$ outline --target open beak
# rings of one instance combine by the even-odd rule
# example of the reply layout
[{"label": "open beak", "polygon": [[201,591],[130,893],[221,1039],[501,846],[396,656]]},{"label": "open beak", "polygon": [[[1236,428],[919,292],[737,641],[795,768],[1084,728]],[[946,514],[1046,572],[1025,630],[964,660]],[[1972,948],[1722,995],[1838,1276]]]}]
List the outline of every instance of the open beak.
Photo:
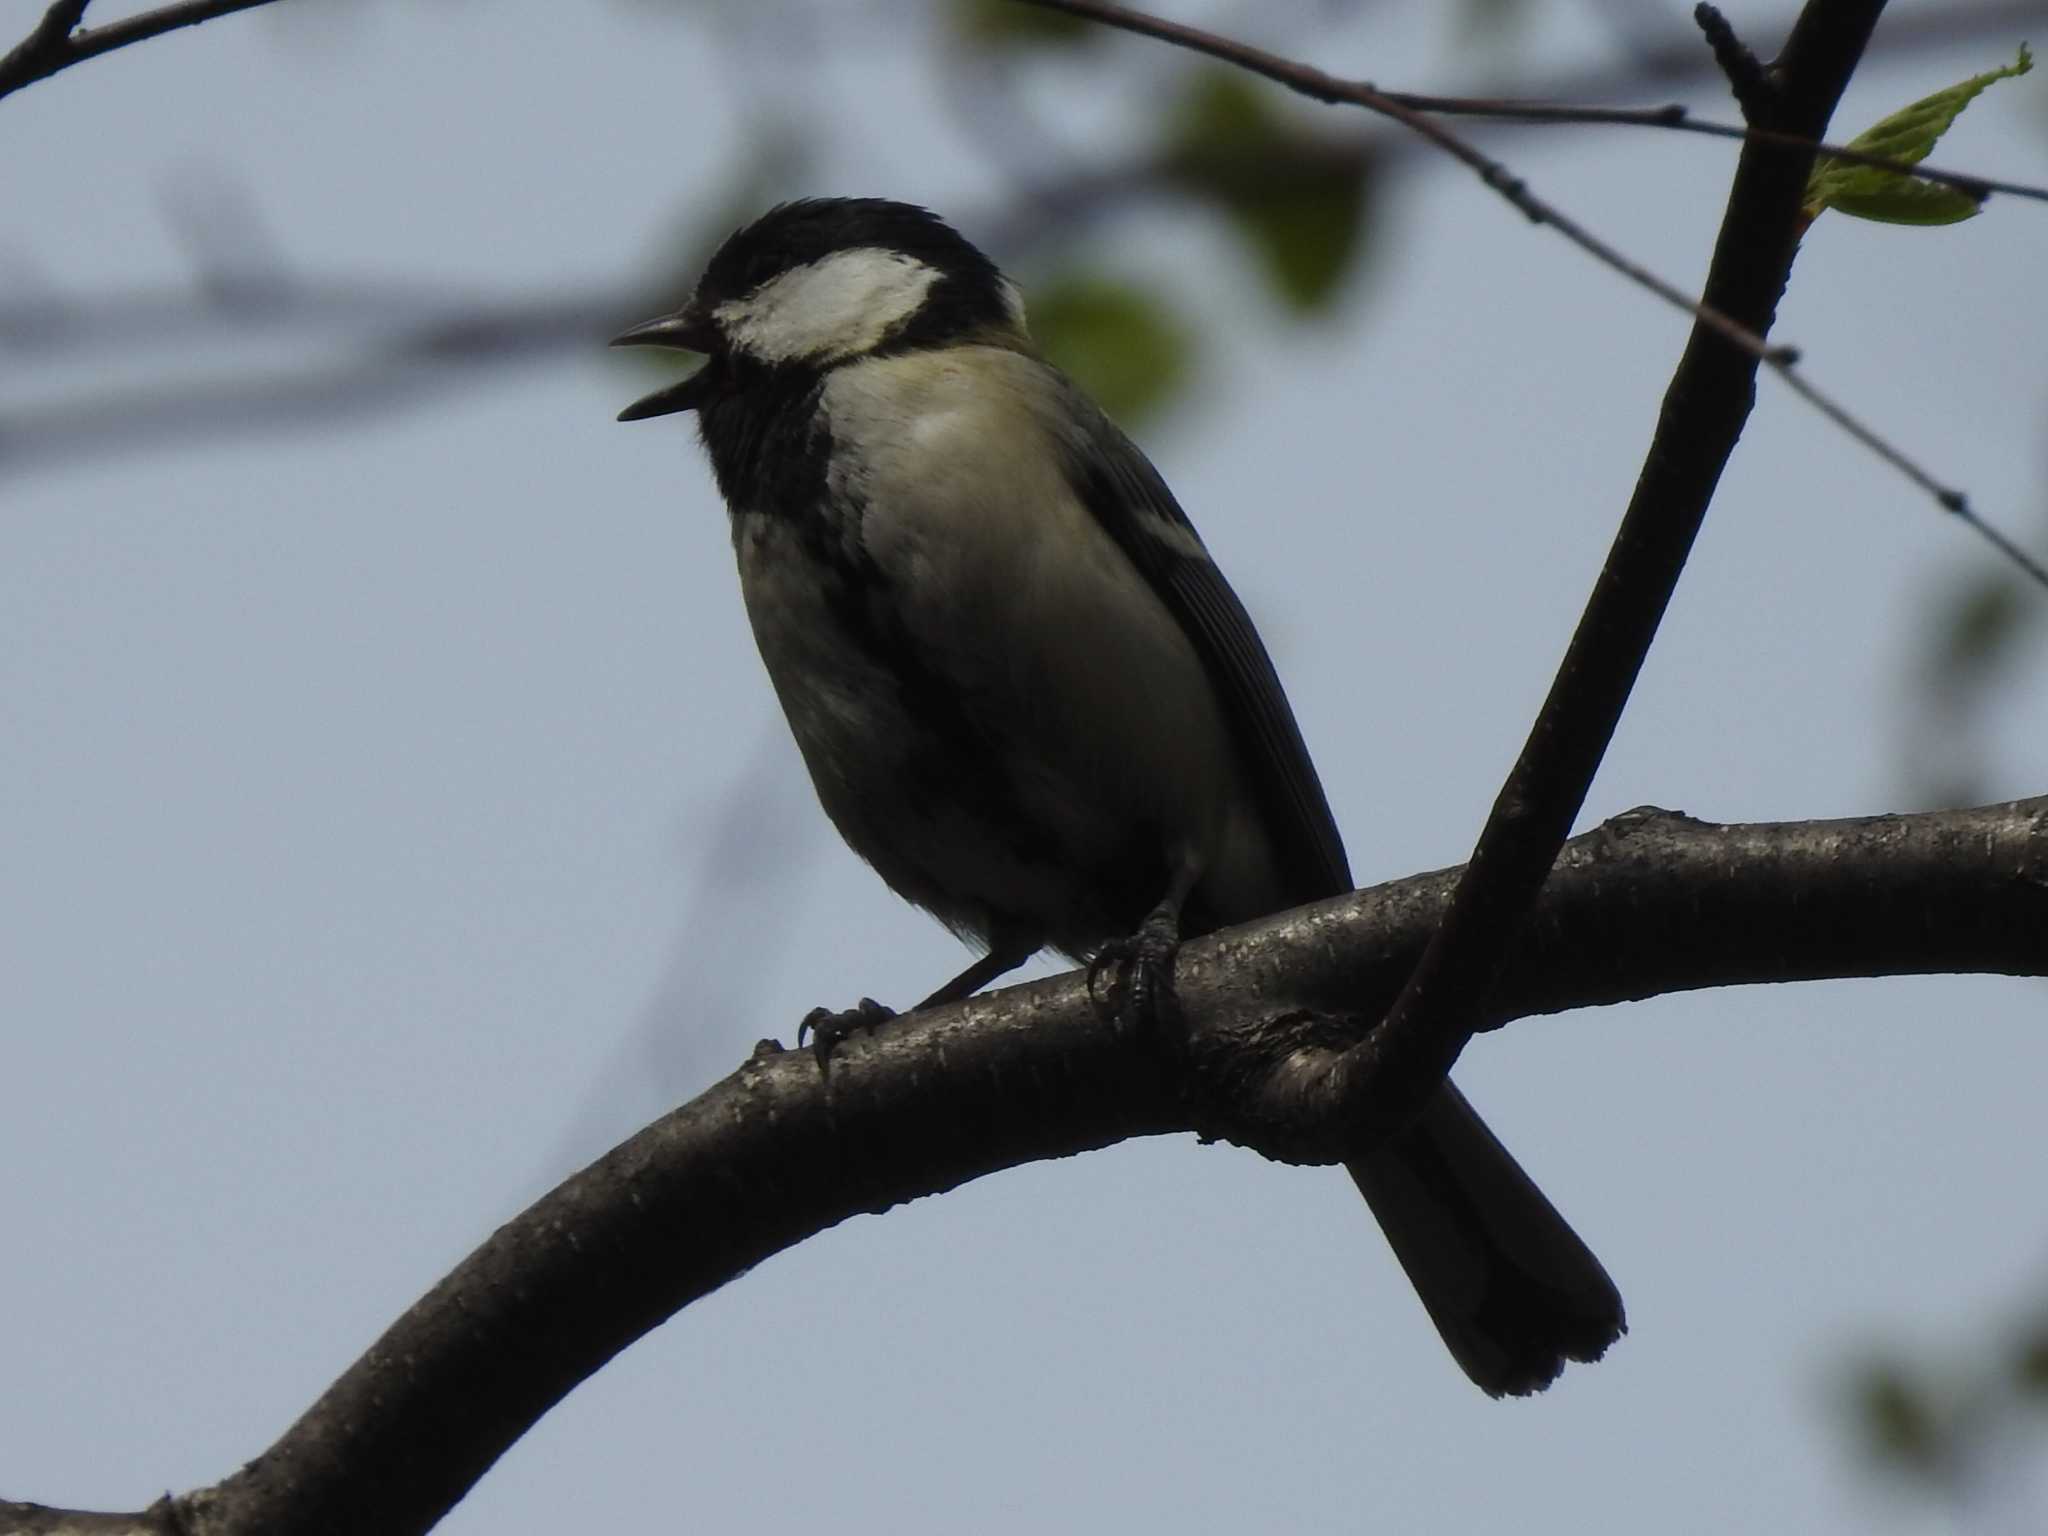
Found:
[{"label": "open beak", "polygon": [[[678,311],[632,327],[611,340],[610,346],[652,346],[710,354],[717,338],[711,323],[691,304]],[[619,414],[619,421],[633,421],[691,410],[700,405],[709,385],[706,375],[708,368],[701,368],[684,380],[656,391],[631,404]]]}]

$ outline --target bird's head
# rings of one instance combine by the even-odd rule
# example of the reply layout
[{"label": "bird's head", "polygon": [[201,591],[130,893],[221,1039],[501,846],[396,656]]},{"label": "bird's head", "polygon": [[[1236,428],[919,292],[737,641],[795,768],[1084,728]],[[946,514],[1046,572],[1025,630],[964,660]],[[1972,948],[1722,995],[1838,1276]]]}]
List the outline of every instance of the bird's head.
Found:
[{"label": "bird's head", "polygon": [[688,303],[673,313],[635,327],[615,339],[613,345],[652,345],[705,353],[712,361],[696,374],[628,406],[619,419],[634,420],[697,408],[716,390],[761,372],[817,372],[871,355],[945,345],[972,338],[1021,341],[1025,325],[1021,295],[985,255],[927,209],[883,199],[809,199],[781,205],[729,237],[712,258]]}]

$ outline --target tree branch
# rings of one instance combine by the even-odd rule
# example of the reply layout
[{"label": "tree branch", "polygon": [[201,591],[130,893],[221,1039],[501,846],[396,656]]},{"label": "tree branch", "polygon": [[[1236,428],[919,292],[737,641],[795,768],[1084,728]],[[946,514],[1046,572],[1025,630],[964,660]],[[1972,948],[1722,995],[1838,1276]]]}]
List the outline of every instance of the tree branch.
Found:
[{"label": "tree branch", "polygon": [[1112,28],[1155,39],[1232,65],[1326,104],[1352,104],[1391,119],[1472,170],[1484,184],[1536,224],[1549,227],[1606,266],[1702,324],[1718,329],[1727,341],[1781,367],[1797,361],[1794,349],[1771,347],[1757,332],[1706,303],[1694,300],[1618,250],[1552,204],[1536,196],[1522,178],[1431,118],[1428,109],[1409,106],[1410,97],[1381,91],[1368,82],[1341,79],[1311,65],[1279,57],[1260,48],[1198,28],[1129,9],[1106,0],[1022,0],[1027,4],[1091,20]]},{"label": "tree branch", "polygon": [[[1335,1065],[1339,1093],[1356,1106],[1358,1121],[1382,1137],[1424,1102],[1483,1021],[1482,1010],[1523,915],[1536,896],[1584,802],[1754,400],[1758,358],[1729,344],[1717,328],[1696,323],[1670,384],[1635,492],[1544,705],[1498,796],[1443,921],[1381,1029]],[[1760,336],[1768,334],[1797,253],[1803,192],[1814,153],[1773,143],[1749,143],[1740,156],[1704,289],[1705,304]],[[1809,0],[1769,77],[1771,91],[1747,91],[1763,127],[1818,142],[1882,9],[1883,0]]]},{"label": "tree branch", "polygon": [[0,60],[0,97],[96,56],[221,16],[267,4],[273,0],[183,0],[99,27],[79,30],[90,0],[54,0],[34,31]]},{"label": "tree branch", "polygon": [[[606,293],[494,303],[454,301],[442,306],[417,306],[398,292],[385,299],[336,283],[330,290],[294,289],[244,305],[201,299],[185,305],[109,305],[105,330],[118,334],[126,316],[150,309],[140,320],[170,336],[211,323],[223,331],[296,323],[309,326],[333,323],[350,334],[345,355],[326,364],[225,382],[181,380],[162,386],[101,393],[75,403],[18,411],[0,423],[0,476],[83,453],[99,461],[168,443],[188,444],[302,428],[331,429],[338,422],[395,408],[449,385],[450,379],[571,353],[590,353],[631,314],[648,312],[648,298]],[[367,344],[359,338],[382,321],[391,332]],[[0,340],[9,329],[10,308],[0,303]],[[51,329],[82,323],[59,314]],[[407,318],[419,307],[428,308],[424,321]]]},{"label": "tree branch", "polygon": [[[1165,1052],[1102,1024],[1077,973],[910,1017],[841,1047],[824,1077],[810,1054],[764,1046],[739,1071],[622,1145],[505,1225],[394,1325],[269,1451],[218,1485],[174,1500],[175,1526],[158,1509],[111,1526],[37,1524],[0,1504],[0,1533],[175,1530],[182,1536],[426,1531],[555,1402],[641,1334],[761,1260],[849,1217],[944,1191],[991,1171],[1148,1135],[1195,1129],[1308,1162],[1340,1157],[1349,1129],[1325,1065],[1395,996],[1444,912],[1457,871],[1413,877],[1189,944],[1177,972],[1193,1049]],[[2048,797],[1965,811],[1844,821],[1722,827],[1651,809],[1627,813],[1568,845],[1488,1002],[1484,1023],[1707,986],[1937,972],[2048,975]]]},{"label": "tree branch", "polygon": [[1534,193],[1507,167],[1431,120],[1430,113],[1535,122],[1624,122],[1742,139],[1750,146],[1769,144],[1876,166],[1967,189],[1981,200],[1995,189],[2048,201],[2048,189],[1940,171],[1832,145],[1819,137],[1765,123],[1757,106],[1772,101],[1760,67],[1711,4],[1697,7],[1702,27],[1743,108],[1760,120],[1741,128],[1689,120],[1683,106],[1628,110],[1433,96],[1380,90],[1366,81],[1341,79],[1319,69],[1198,28],[1129,10],[1108,0],[1019,0],[1168,43],[1233,65],[1320,102],[1353,104],[1384,116],[1465,165],[1534,223],[1549,226],[1602,264],[1755,356],[1846,434],[1898,471],[2044,589],[2048,589],[2048,566],[1975,512],[1963,491],[1944,482],[1797,371],[1798,348],[1767,343],[1761,334],[1704,298],[1697,302]]},{"label": "tree branch", "polygon": [[[1344,78],[1204,29],[1135,12],[1104,0],[1018,0],[1170,43],[1260,76],[1321,103],[1357,105],[1394,118],[1413,133],[1415,125],[1387,109],[1394,106],[1423,114],[1531,124],[1630,126],[1810,149],[1820,155],[1954,188],[1983,202],[1996,192],[2034,201],[2048,201],[2048,187],[1938,168],[1745,122],[1738,124],[1698,119],[1681,102],[1643,108],[1577,104],[1569,96],[1609,94],[1612,86],[1602,83],[1556,88],[1527,97],[1463,96],[1384,90],[1365,80]],[[1761,67],[1724,22],[1703,25],[1713,59],[1742,103]],[[2043,8],[2036,2],[1991,13],[2012,23],[2041,20]],[[1642,72],[1662,78],[1684,73],[1682,63],[1661,55]],[[1699,51],[1688,46],[1681,59],[1697,60]]]},{"label": "tree branch", "polygon": [[[1469,1040],[1525,910],[1535,897],[1584,801],[1751,406],[1760,361],[1789,373],[1785,359],[1765,342],[1804,230],[1803,191],[1817,145],[1883,8],[1883,0],[1808,0],[1777,63],[1760,74],[1717,11],[1702,3],[1695,14],[1732,79],[1746,118],[1773,136],[1744,145],[1691,336],[1672,380],[1635,493],[1546,701],[1498,797],[1442,924],[1379,1031],[1327,1063],[1330,1093],[1348,1104],[1360,1154],[1399,1128],[1427,1099]],[[1635,269],[1531,196],[1508,172],[1423,115],[1363,82],[1344,80],[1229,39],[1096,0],[1025,0],[1221,59],[1323,101],[1350,101],[1398,121],[1472,168],[1532,219],[1551,224],[1615,269],[1636,277]]]},{"label": "tree branch", "polygon": [[171,1501],[165,1499],[147,1511],[131,1513],[99,1513],[0,1500],[0,1536],[184,1536],[177,1527]]},{"label": "tree branch", "polygon": [[1996,193],[2031,201],[2048,202],[2048,187],[1946,169],[1866,151],[1828,141],[1804,140],[1793,134],[1748,125],[1694,118],[1682,103],[1640,108],[1586,105],[1503,97],[1456,97],[1388,91],[1387,98],[1419,110],[1440,115],[1532,124],[1634,126],[1733,140],[1768,143],[1813,150],[1817,155],[1953,188],[1983,203]]},{"label": "tree branch", "polygon": [[[143,291],[72,304],[46,294],[0,300],[0,343],[49,349],[113,343],[130,352],[137,343],[262,325],[319,327],[341,317],[347,349],[298,373],[96,395],[71,404],[14,413],[0,428],[0,475],[70,459],[302,428],[328,429],[403,407],[486,368],[496,377],[509,361],[546,361],[619,329],[604,317],[648,310],[645,295],[631,299],[600,289],[485,305],[428,288],[292,278],[254,297]],[[1125,209],[1136,199],[1180,194],[1173,167],[1149,152],[1119,163],[1074,171],[1052,184],[1033,186],[1019,208],[987,211],[965,222],[989,233],[982,243],[1006,262],[1063,240],[1106,208]],[[1609,99],[1682,84],[1712,68],[1709,51],[1689,38],[1642,49],[1622,68],[1604,66],[1525,82],[1522,95],[1554,101]],[[1977,0],[1894,18],[1873,41],[1872,52],[1908,52],[2012,33],[2048,17],[2044,0]],[[1420,142],[1399,128],[1372,127],[1335,139],[1331,150],[1387,167],[1409,162]],[[429,349],[409,338],[476,336],[479,326],[497,342],[482,347],[433,346],[431,367],[418,366]],[[393,336],[394,345],[362,347],[364,334]]]}]

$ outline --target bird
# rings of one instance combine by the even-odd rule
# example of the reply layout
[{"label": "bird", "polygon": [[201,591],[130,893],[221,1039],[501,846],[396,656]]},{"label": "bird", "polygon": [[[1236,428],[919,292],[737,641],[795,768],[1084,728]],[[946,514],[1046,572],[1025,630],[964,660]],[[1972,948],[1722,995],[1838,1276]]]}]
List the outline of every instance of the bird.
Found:
[{"label": "bird", "polygon": [[[1083,962],[1113,954],[1154,969],[1176,942],[1353,889],[1345,847],[1279,677],[1250,617],[1152,462],[1030,339],[1023,293],[988,256],[929,209],[884,198],[822,197],[781,203],[727,237],[685,304],[614,339],[702,354],[699,369],[622,410],[624,422],[692,412],[730,523],[746,613],[763,663],[827,817],[891,889],[985,951],[919,1006],[963,999],[1047,948]],[[1448,1080],[1404,1131],[1348,1168],[1456,1363],[1488,1395],[1526,1395],[1548,1387],[1567,1363],[1596,1361],[1627,1327],[1620,1295],[1598,1260]],[[863,998],[867,1023],[891,1015]]]}]

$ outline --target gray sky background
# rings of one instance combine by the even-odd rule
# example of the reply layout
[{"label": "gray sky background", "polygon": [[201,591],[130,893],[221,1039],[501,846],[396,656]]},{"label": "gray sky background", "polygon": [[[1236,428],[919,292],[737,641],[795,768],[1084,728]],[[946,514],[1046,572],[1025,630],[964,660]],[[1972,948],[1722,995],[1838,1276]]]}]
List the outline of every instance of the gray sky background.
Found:
[{"label": "gray sky background", "polygon": [[[612,423],[648,378],[592,336],[587,351],[326,430],[32,464],[0,468],[0,1223],[0,1495],[114,1509],[219,1477],[260,1450],[404,1307],[524,1202],[823,1002],[912,999],[962,962],[956,945],[841,850],[810,800],[743,624],[722,513],[686,426]],[[1864,1474],[1835,1411],[1846,1362],[1881,1339],[1943,1355],[1988,1347],[2043,1300],[2048,1248],[2038,1175],[2048,1042],[2040,984],[1943,978],[1722,992],[1518,1025],[1472,1047],[1459,1078],[1622,1284],[1632,1335],[1533,1403],[1489,1403],[1451,1365],[1346,1181],[1177,1137],[1021,1171],[822,1235],[677,1317],[577,1392],[494,1470],[443,1529],[543,1532],[604,1519],[728,1531],[1926,1530],[1951,1522]],[[1377,264],[1334,316],[1303,328],[1265,308],[1227,237],[1157,206],[1097,225],[1089,250],[1108,269],[1153,278],[1202,317],[1209,342],[1201,387],[1146,443],[1267,631],[1364,882],[1461,860],[1543,691],[1633,480],[1684,325],[1452,171],[1401,180]],[[915,23],[740,67],[712,28],[641,5],[313,6],[228,19],[90,64],[0,103],[0,296],[178,286],[194,272],[166,196],[221,180],[245,191],[288,271],[311,277],[424,279],[495,298],[646,279],[731,169],[765,83],[802,80],[833,140],[813,190],[919,199],[976,230],[1006,189],[951,112]],[[1936,594],[1993,557],[1769,379],[1585,819],[1649,801],[1723,821],[1899,809],[1910,678]],[[1969,225],[1915,233],[1825,218],[1811,234],[1780,323],[1820,381],[2041,548],[2045,213],[2005,201]],[[1727,146],[1642,132],[1538,131],[1490,140],[1546,194],[1682,285],[1698,282],[1733,159]],[[326,343],[290,333],[227,345],[139,341],[50,356],[0,349],[0,410],[18,419],[154,382],[288,369]],[[1422,90],[1473,84],[1483,71],[1428,8],[1366,8],[1362,21],[1272,33],[1329,69]],[[1131,42],[1031,86],[1077,153],[1154,108],[1167,60]],[[1973,106],[1939,159],[1988,174],[2044,179],[2040,74]],[[2039,653],[1994,696],[1990,795],[2048,791],[2048,668]],[[1889,58],[1861,75],[1837,121],[1847,129],[2011,54],[2010,45]],[[1599,6],[1540,7],[1530,57],[1556,67],[1608,56]],[[2037,1529],[2048,1501],[2039,1461],[1994,1472],[1970,1529]],[[1789,6],[1729,7],[1761,47]]]}]

